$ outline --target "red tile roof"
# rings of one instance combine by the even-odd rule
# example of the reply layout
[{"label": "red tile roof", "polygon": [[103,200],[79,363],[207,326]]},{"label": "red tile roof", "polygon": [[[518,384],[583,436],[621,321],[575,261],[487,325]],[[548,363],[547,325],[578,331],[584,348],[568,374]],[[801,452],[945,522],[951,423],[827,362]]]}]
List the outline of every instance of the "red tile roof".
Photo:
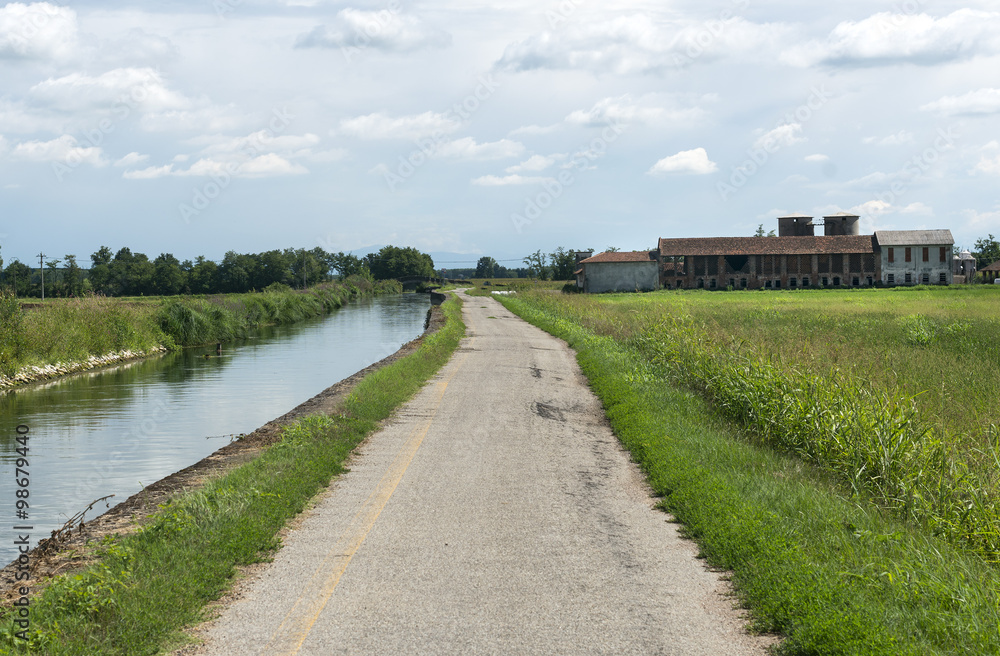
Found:
[{"label": "red tile roof", "polygon": [[835,236],[740,237],[688,238],[659,239],[660,256],[752,255],[867,253],[873,253],[875,249],[872,235],[842,235]]},{"label": "red tile roof", "polygon": [[578,264],[619,262],[647,262],[656,260],[656,250],[652,251],[630,251],[604,252],[583,260]]}]

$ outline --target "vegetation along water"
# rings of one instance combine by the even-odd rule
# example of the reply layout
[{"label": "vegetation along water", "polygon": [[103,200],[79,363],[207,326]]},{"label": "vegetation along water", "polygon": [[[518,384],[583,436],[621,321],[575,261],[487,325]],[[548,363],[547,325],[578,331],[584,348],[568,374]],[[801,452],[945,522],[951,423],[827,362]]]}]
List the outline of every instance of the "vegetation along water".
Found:
[{"label": "vegetation along water", "polygon": [[361,276],[352,276],[343,281],[324,283],[298,292],[278,283],[259,293],[151,298],[114,298],[92,295],[77,299],[60,299],[24,310],[17,299],[8,294],[0,294],[0,376],[11,377],[24,367],[54,363],[84,361],[91,356],[125,351],[146,352],[160,348],[173,348],[245,337],[263,325],[292,323],[307,317],[316,316],[340,307],[354,296],[401,292],[400,283],[390,280],[373,282]]}]

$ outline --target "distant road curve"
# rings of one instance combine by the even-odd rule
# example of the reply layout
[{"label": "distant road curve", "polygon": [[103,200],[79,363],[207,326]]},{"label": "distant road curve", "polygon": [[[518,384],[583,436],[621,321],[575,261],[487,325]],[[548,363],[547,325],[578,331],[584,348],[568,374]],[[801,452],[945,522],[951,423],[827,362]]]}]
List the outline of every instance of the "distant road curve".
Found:
[{"label": "distant road curve", "polygon": [[692,543],[680,539],[668,516],[656,510],[642,477],[619,445],[575,361],[574,353],[562,342],[514,316],[493,299],[464,296],[468,335],[450,362],[386,427],[369,438],[353,456],[350,468],[287,537],[274,562],[241,583],[219,618],[197,630],[206,643],[191,654],[646,654],[763,655],[770,640],[748,636],[719,575],[706,571]]}]

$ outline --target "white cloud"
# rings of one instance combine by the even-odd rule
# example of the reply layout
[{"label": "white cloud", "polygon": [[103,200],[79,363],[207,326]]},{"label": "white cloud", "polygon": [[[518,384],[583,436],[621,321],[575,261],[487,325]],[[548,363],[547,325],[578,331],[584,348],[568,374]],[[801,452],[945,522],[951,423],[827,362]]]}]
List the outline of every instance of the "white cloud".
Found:
[{"label": "white cloud", "polygon": [[806,67],[817,64],[863,66],[903,63],[930,65],[969,58],[979,54],[992,54],[1000,50],[1000,14],[969,9],[961,9],[943,17],[935,18],[926,14],[896,14],[889,12],[878,13],[858,22],[846,21],[837,25],[824,41],[814,41],[789,48],[781,55],[781,60],[792,65]]},{"label": "white cloud", "polygon": [[151,167],[136,171],[128,170],[123,173],[122,177],[126,179],[153,179],[168,176],[173,174],[173,165],[169,164],[159,167]]},{"label": "white cloud", "polygon": [[261,153],[278,153],[288,157],[306,156],[312,154],[310,149],[320,143],[320,138],[316,134],[307,133],[303,135],[281,135],[275,136],[271,130],[262,130],[243,137],[218,137],[213,139],[213,143],[202,149],[202,154],[224,159],[243,158]]},{"label": "white cloud", "polygon": [[31,87],[29,95],[34,103],[46,105],[62,111],[74,111],[91,110],[97,108],[110,110],[114,106],[131,109],[136,108],[145,111],[158,111],[189,108],[194,103],[182,95],[168,89],[159,72],[151,68],[118,68],[95,77],[82,73],[74,73],[54,79],[50,78]]},{"label": "white cloud", "polygon": [[851,212],[870,221],[875,221],[880,217],[893,211],[893,207],[890,203],[880,200],[872,200],[850,208]]},{"label": "white cloud", "polygon": [[715,162],[710,161],[705,148],[698,148],[686,151],[682,151],[674,155],[659,160],[646,174],[652,175],[659,174],[682,173],[702,175],[716,172],[718,168]]},{"label": "white cloud", "polygon": [[252,117],[242,113],[232,104],[225,106],[210,105],[206,101],[202,107],[190,110],[171,110],[146,113],[141,119],[140,124],[144,130],[152,132],[181,132],[202,131],[223,132],[243,128],[252,122]]},{"label": "white cloud", "polygon": [[668,69],[680,69],[699,61],[710,61],[737,54],[756,55],[773,49],[779,38],[787,32],[787,28],[778,24],[755,24],[738,17],[709,23],[691,20],[657,21],[644,13],[608,18],[601,16],[576,22],[509,45],[495,67],[511,72],[539,69],[578,69],[621,74],[658,72]]},{"label": "white cloud", "polygon": [[187,169],[175,169],[173,164],[156,167],[150,167],[137,171],[127,171],[122,174],[125,179],[152,179],[164,177],[210,177],[257,178],[306,174],[309,170],[274,153],[270,153],[251,158],[241,163],[204,158],[198,160]]},{"label": "white cloud", "polygon": [[149,155],[144,155],[137,152],[131,152],[126,155],[115,162],[113,166],[120,167],[126,166],[129,167],[145,162],[149,159]]},{"label": "white cloud", "polygon": [[815,154],[809,155],[804,158],[804,161],[809,162],[825,162],[830,160],[830,156],[823,154]]},{"label": "white cloud", "polygon": [[781,148],[790,146],[799,143],[806,142],[805,138],[800,136],[802,129],[801,124],[795,123],[789,123],[777,127],[765,133],[758,137],[754,144],[754,149],[764,149],[772,153]]},{"label": "white cloud", "polygon": [[590,109],[585,111],[581,110],[574,111],[564,119],[567,123],[591,127],[602,127],[609,124],[632,123],[633,121],[645,123],[656,121],[664,114],[664,109],[657,107],[641,107],[627,94],[617,98],[606,98],[598,102]]},{"label": "white cloud", "polygon": [[477,143],[472,137],[466,137],[452,141],[443,143],[433,150],[435,156],[447,157],[466,160],[482,160],[501,159],[520,156],[524,150],[524,145],[518,142],[504,139],[495,142]]},{"label": "white cloud", "polygon": [[72,166],[86,163],[96,167],[105,167],[108,163],[104,158],[102,149],[94,146],[79,146],[77,140],[68,134],[49,141],[31,141],[17,144],[10,153],[11,159],[33,162],[59,162]]},{"label": "white cloud", "polygon": [[343,48],[347,57],[369,48],[390,52],[408,53],[422,49],[445,47],[451,44],[451,36],[447,32],[427,25],[417,17],[389,10],[367,11],[349,8],[340,11],[331,26],[320,25],[308,33],[298,36],[295,48]]},{"label": "white cloud", "polygon": [[897,210],[901,214],[907,214],[921,216],[933,216],[934,214],[933,208],[921,202],[915,202]]},{"label": "white cloud", "polygon": [[516,165],[508,167],[504,170],[508,173],[516,174],[526,172],[536,172],[544,170],[552,166],[556,161],[565,159],[565,155],[557,154],[549,156],[537,155],[531,157],[527,160]]},{"label": "white cloud", "polygon": [[520,127],[515,129],[510,132],[510,136],[529,135],[529,136],[550,134],[561,128],[564,125],[561,123],[557,123],[552,125],[547,126],[529,125]]},{"label": "white cloud", "polygon": [[543,182],[548,178],[535,176],[523,176],[515,174],[504,176],[487,175],[479,177],[472,180],[472,184],[480,186],[503,186],[516,185],[535,184]]},{"label": "white cloud", "polygon": [[75,12],[71,9],[44,2],[30,4],[10,3],[0,8],[0,59],[67,59],[74,53],[77,40],[77,17]]},{"label": "white cloud", "polygon": [[461,127],[461,122],[448,113],[437,113],[429,111],[421,114],[392,118],[382,113],[375,113],[348,119],[341,120],[338,133],[363,139],[400,139],[411,140],[437,134],[447,134],[453,132]]},{"label": "white cloud", "polygon": [[861,139],[864,144],[872,144],[880,146],[889,146],[909,144],[914,143],[914,137],[913,133],[906,130],[902,130],[899,132],[882,138],[874,137],[868,137]]},{"label": "white cloud", "polygon": [[949,116],[953,115],[1000,114],[1000,89],[990,88],[984,88],[958,96],[945,96],[936,101],[920,106],[921,110]]}]

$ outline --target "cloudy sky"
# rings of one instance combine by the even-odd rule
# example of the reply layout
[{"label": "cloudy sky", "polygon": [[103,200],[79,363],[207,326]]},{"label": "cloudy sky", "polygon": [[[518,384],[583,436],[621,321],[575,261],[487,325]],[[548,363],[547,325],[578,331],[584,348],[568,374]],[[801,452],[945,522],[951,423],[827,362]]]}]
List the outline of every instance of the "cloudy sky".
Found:
[{"label": "cloudy sky", "polygon": [[187,258],[290,247],[349,250],[388,243],[506,260],[557,247],[645,249],[662,237],[747,235],[783,213],[827,214],[848,209],[864,216],[863,229],[951,228],[960,246],[1000,229],[1000,16],[995,0],[804,3],[787,0],[478,2],[474,0],[343,2],[306,0],[95,0],[84,3],[12,3],[0,6],[0,245],[5,259],[74,253],[84,261],[102,245]]}]

